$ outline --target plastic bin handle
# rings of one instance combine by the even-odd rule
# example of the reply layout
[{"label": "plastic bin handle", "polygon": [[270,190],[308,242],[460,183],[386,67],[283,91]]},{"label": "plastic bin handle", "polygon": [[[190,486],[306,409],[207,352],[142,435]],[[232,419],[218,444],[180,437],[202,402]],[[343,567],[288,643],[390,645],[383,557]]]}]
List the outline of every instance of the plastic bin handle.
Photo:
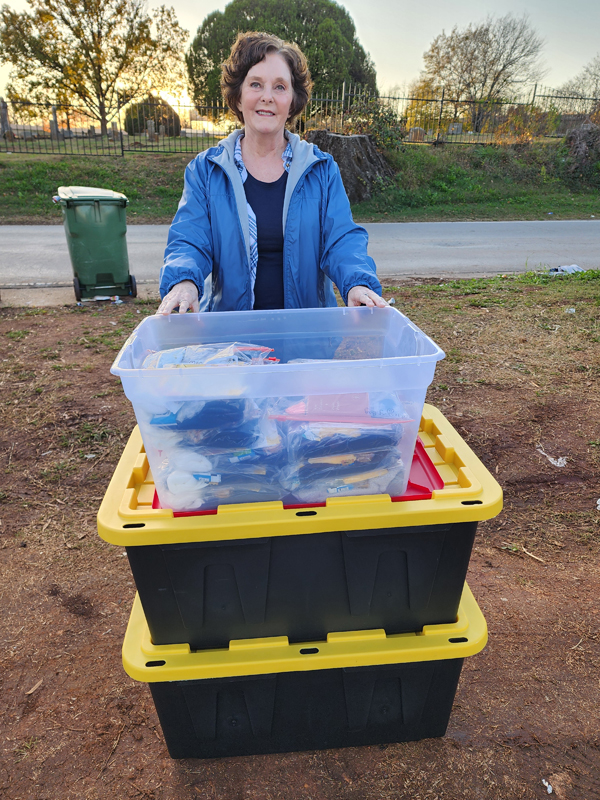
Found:
[{"label": "plastic bin handle", "polygon": [[[137,338],[137,332],[134,330],[125,342],[119,352],[110,370],[113,375],[120,375],[120,369],[125,368],[133,369],[134,367],[131,351],[127,353],[125,352],[133,343]],[[122,359],[127,362],[122,365],[119,363]],[[115,369],[114,364],[119,364],[119,368]]]}]

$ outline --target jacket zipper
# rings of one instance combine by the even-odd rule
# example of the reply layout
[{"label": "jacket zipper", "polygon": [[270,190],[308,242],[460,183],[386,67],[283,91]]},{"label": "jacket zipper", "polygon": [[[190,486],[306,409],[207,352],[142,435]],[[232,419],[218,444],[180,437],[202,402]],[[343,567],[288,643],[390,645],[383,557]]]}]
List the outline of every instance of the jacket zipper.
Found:
[{"label": "jacket zipper", "polygon": [[[319,158],[308,166],[297,181],[290,198],[290,202],[288,208],[288,218],[289,216],[289,211],[292,205],[292,201],[299,190],[298,188],[306,176],[317,163],[320,163],[326,159]],[[288,292],[286,290],[288,282],[286,279],[288,270],[287,269],[287,223],[284,231],[284,248],[283,252],[284,260],[284,307],[287,307]],[[319,259],[321,256],[321,250],[322,244],[319,238]]]},{"label": "jacket zipper", "polygon": [[[247,276],[246,283],[246,293],[248,300],[250,295],[250,287],[249,283],[250,277],[250,270],[246,242],[240,216],[233,182],[228,172],[219,164],[214,161],[212,157],[207,157],[214,169],[219,168],[230,183],[232,189],[235,206],[239,232],[241,239],[244,244],[244,249],[246,256],[246,272]],[[212,297],[211,299],[211,307],[212,305]]]}]

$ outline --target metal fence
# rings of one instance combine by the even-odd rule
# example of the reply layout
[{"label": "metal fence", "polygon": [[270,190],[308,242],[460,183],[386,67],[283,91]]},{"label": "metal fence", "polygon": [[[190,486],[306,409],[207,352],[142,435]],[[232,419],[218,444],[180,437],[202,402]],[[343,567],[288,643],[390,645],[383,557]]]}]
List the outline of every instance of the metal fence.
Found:
[{"label": "metal fence", "polygon": [[498,100],[471,100],[455,97],[444,89],[429,93],[402,93],[376,96],[357,87],[343,86],[341,90],[322,98],[312,98],[303,117],[303,128],[325,128],[338,133],[347,133],[368,128],[369,123],[385,110],[387,125],[396,122],[405,141],[412,143],[505,143],[562,138],[571,130],[586,122],[600,123],[600,99],[566,95],[556,90],[534,85],[522,91],[519,95]]},{"label": "metal fence", "polygon": [[100,121],[92,117],[83,109],[73,106],[25,103],[0,103],[2,126],[0,140],[0,152],[111,156],[122,156],[128,152],[182,152],[197,153],[227,135],[239,123],[222,103],[208,106],[172,106],[157,97],[139,103],[129,104],[117,109],[112,119],[106,123],[106,130],[102,132]]},{"label": "metal fence", "polygon": [[0,121],[1,125],[0,152],[39,154],[100,155],[122,155],[119,128],[112,126],[106,135],[101,135],[99,121],[90,117],[84,109],[69,105],[43,105],[25,102],[19,103],[6,103],[0,99]]},{"label": "metal fence", "polygon": [[[339,133],[363,132],[382,121],[407,143],[510,143],[535,140],[548,141],[565,136],[569,131],[587,121],[600,122],[600,98],[571,97],[537,85],[524,90],[519,96],[491,101],[473,101],[454,97],[444,90],[429,94],[405,92],[386,96],[372,94],[360,88],[344,85],[334,93],[312,98],[295,126],[301,135],[312,129],[325,129]],[[239,122],[222,103],[204,106],[171,105],[157,98],[149,98],[145,101],[119,106],[103,133],[98,120],[91,117],[82,109],[74,106],[0,102],[0,152],[112,156],[123,156],[126,152],[198,153],[239,127]]]}]

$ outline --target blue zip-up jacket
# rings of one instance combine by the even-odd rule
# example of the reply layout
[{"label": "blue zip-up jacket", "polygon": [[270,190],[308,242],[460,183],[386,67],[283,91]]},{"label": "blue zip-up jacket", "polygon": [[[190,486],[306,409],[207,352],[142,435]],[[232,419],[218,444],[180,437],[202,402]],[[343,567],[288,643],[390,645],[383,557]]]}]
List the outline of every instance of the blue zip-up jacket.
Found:
[{"label": "blue zip-up jacket", "polygon": [[[283,219],[284,237],[283,274],[285,308],[307,308],[337,306],[332,283],[336,284],[346,304],[348,291],[354,286],[364,285],[381,295],[374,262],[367,254],[368,233],[354,222],[338,167],[333,158],[294,134],[287,132],[294,153],[284,198]],[[199,154],[186,168],[184,190],[178,209],[170,228],[160,280],[160,293],[162,298],[181,280],[191,280],[197,285],[202,309],[212,311],[247,310],[251,308],[250,275],[250,251],[247,203],[242,181],[233,157],[236,138],[243,132],[236,130],[216,146]]]}]

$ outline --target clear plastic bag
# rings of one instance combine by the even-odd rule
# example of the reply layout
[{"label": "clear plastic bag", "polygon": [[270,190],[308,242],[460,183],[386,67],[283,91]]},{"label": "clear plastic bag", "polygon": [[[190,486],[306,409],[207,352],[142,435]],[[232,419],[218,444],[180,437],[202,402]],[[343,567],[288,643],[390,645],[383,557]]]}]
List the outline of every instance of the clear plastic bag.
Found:
[{"label": "clear plastic bag", "polygon": [[358,393],[340,395],[279,399],[272,414],[285,433],[288,462],[278,478],[300,503],[321,502],[332,496],[385,493],[391,485],[401,486],[405,475],[400,449],[404,426],[410,420],[397,396],[392,393]]},{"label": "clear plastic bag", "polygon": [[404,476],[404,466],[401,459],[396,459],[393,463],[373,469],[337,477],[333,472],[328,476],[324,475],[317,479],[309,482],[298,482],[289,490],[298,503],[324,502],[329,497],[386,493],[393,483],[400,483]]},{"label": "clear plastic bag", "polygon": [[286,490],[279,483],[278,474],[287,457],[284,440],[280,434],[276,422],[267,418],[265,402],[261,406],[251,400],[238,401],[218,401],[221,405],[229,403],[245,403],[239,425],[192,429],[180,424],[173,428],[168,425],[147,425],[160,464],[153,474],[162,504],[181,510],[195,510],[215,508],[221,503],[238,503],[280,499]]},{"label": "clear plastic bag", "polygon": [[162,504],[181,510],[215,509],[220,503],[239,503],[281,499],[283,490],[279,483],[276,470],[256,465],[246,465],[230,471],[222,471],[215,464],[210,472],[193,472],[189,469],[177,468],[172,456],[163,458],[160,468],[154,476]]},{"label": "clear plastic bag", "polygon": [[151,425],[185,430],[204,431],[215,431],[228,430],[241,427],[246,423],[260,416],[261,411],[253,400],[245,399],[194,401],[180,403],[177,408],[166,409],[164,413],[155,413],[149,421]]},{"label": "clear plastic bag", "polygon": [[361,423],[315,422],[290,422],[287,431],[287,448],[290,462],[306,461],[310,459],[337,456],[347,454],[370,453],[378,451],[389,452],[397,447],[403,435],[402,424],[383,424],[377,425]]},{"label": "clear plastic bag", "polygon": [[192,345],[153,352],[146,356],[142,365],[143,369],[221,366],[254,365],[261,365],[267,363],[277,363],[278,359],[271,357],[272,349],[264,346],[236,342]]},{"label": "clear plastic bag", "polygon": [[305,461],[291,463],[281,470],[280,477],[282,484],[291,490],[300,485],[321,481],[330,482],[336,480],[354,479],[355,476],[381,469],[391,469],[395,467],[399,457],[397,451],[382,450],[361,453],[337,455],[310,458]]}]

